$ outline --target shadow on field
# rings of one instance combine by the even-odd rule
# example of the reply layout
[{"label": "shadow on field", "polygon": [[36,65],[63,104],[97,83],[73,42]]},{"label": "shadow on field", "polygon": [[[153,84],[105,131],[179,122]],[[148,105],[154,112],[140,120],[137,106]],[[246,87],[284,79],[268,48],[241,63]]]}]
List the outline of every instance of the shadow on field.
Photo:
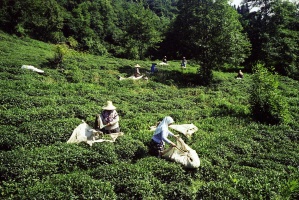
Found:
[{"label": "shadow on field", "polygon": [[[174,85],[178,87],[192,87],[196,86],[201,85],[198,74],[190,73],[183,72],[182,70],[164,70],[159,68],[157,73],[153,74],[150,74],[150,67],[148,70],[141,67],[140,72],[140,73],[148,77],[149,77],[150,80],[167,85]],[[119,68],[118,67],[119,72],[123,74],[126,72],[127,76],[131,76],[134,72],[134,68],[131,66],[124,66]]]}]

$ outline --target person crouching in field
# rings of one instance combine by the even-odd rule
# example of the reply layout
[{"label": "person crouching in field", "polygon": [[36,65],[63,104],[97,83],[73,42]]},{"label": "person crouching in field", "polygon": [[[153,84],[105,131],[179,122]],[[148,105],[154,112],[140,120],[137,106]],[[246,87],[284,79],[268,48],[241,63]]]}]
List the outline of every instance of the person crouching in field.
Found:
[{"label": "person crouching in field", "polygon": [[162,62],[167,64],[167,57],[165,55],[162,60]]},{"label": "person crouching in field", "polygon": [[238,79],[242,79],[244,75],[243,74],[241,70],[240,69],[236,77]]},{"label": "person crouching in field", "polygon": [[177,138],[178,136],[173,134],[173,133],[168,130],[168,126],[175,122],[174,121],[170,116],[166,116],[162,121],[157,127],[153,136],[152,137],[150,144],[150,154],[154,156],[161,157],[162,155],[163,150],[164,152],[165,143],[169,144],[173,147],[176,147],[176,144],[171,141],[167,138],[169,135],[174,137]]},{"label": "person crouching in field", "polygon": [[[119,117],[115,107],[112,103],[112,101],[107,101],[107,104],[101,108],[103,109],[103,110],[101,114],[97,114],[96,116],[95,123],[95,129],[100,129],[103,133],[108,134],[112,133],[116,133],[120,132],[119,123]],[[101,128],[101,124],[105,125],[103,126],[105,127]]]},{"label": "person crouching in field", "polygon": [[134,75],[136,78],[141,76],[141,74],[139,70],[140,66],[141,65],[137,64],[133,67],[135,68],[134,71]]}]

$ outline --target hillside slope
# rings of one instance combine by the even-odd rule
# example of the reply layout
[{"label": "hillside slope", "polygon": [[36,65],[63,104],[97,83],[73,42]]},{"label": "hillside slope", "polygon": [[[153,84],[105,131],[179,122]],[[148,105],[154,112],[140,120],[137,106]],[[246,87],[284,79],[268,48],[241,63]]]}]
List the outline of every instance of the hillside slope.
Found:
[{"label": "hillside slope", "polygon": [[[191,63],[186,70],[180,69],[178,61],[169,61],[169,66],[159,66],[159,73],[154,76],[149,76],[149,80],[131,81],[118,81],[118,75],[131,76],[133,66],[137,63],[141,66],[141,73],[145,74],[150,69],[151,61],[137,61],[96,56],[70,51],[65,55],[59,68],[52,63],[55,53],[56,46],[25,38],[20,39],[0,32],[0,77],[1,101],[0,116],[1,121],[0,158],[2,164],[0,168],[0,195],[1,199],[173,199],[297,199],[299,195],[299,139],[298,127],[299,82],[280,77],[280,88],[287,98],[293,121],[290,125],[270,126],[254,122],[250,116],[248,101],[248,90],[251,85],[251,74],[245,74],[244,80],[236,80],[233,73],[214,72],[216,82],[210,88],[196,85],[198,65]],[[172,116],[177,124],[193,123],[200,129],[190,139],[183,137],[187,144],[197,151],[201,160],[201,166],[196,170],[187,170],[178,164],[149,156],[147,146],[153,133],[148,128],[167,115]],[[120,124],[125,136],[118,138],[115,143],[99,143],[91,147],[84,144],[74,145],[66,144],[74,128],[84,120],[93,126],[94,117],[108,100],[112,100],[120,116]],[[29,64],[44,70],[44,75],[20,68],[24,64]]]}]

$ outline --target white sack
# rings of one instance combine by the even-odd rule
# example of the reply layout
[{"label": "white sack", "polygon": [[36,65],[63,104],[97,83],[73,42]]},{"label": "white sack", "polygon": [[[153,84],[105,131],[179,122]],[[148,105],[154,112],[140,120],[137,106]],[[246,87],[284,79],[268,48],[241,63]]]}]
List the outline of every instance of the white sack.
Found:
[{"label": "white sack", "polygon": [[174,125],[175,124],[169,126],[169,127],[183,134],[188,137],[190,137],[194,132],[198,131],[198,128],[193,124],[188,124]]},{"label": "white sack", "polygon": [[168,149],[164,150],[162,154],[162,158],[182,164],[185,168],[192,168],[190,169],[198,168],[200,165],[200,160],[196,151],[191,148],[180,138],[178,138],[177,141],[177,147],[169,147]]},{"label": "white sack", "polygon": [[118,136],[121,136],[125,134],[123,132],[107,134],[103,134],[102,132],[98,131],[97,131],[91,127],[85,122],[83,121],[81,124],[74,129],[72,134],[67,143],[76,143],[85,142],[92,146],[93,143],[100,142],[115,142]]},{"label": "white sack", "polygon": [[44,73],[44,71],[33,66],[29,65],[22,65],[21,69],[22,67],[22,69],[26,69],[34,71],[40,73]]},{"label": "white sack", "polygon": [[162,62],[160,62],[159,65],[168,65],[168,63]]},{"label": "white sack", "polygon": [[138,80],[142,78],[144,76],[142,75],[138,77],[133,76],[127,77],[127,78],[119,76],[119,80],[128,80],[126,79]]}]

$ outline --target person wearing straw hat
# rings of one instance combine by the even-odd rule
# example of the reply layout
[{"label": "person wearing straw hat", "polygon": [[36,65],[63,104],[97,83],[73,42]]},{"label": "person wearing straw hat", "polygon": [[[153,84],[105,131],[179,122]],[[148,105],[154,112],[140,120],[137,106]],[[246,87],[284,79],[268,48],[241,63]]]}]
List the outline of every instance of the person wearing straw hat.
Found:
[{"label": "person wearing straw hat", "polygon": [[167,57],[165,55],[162,60],[162,62],[167,64]]},{"label": "person wearing straw hat", "polygon": [[152,154],[154,156],[161,157],[162,152],[164,151],[165,143],[169,144],[173,147],[176,147],[176,144],[171,141],[166,137],[171,136],[172,136],[176,138],[179,136],[173,134],[173,133],[168,130],[168,126],[175,122],[174,121],[170,116],[166,116],[160,123],[157,127],[153,136],[152,137],[150,144],[150,154]]},{"label": "person wearing straw hat", "polygon": [[101,129],[102,132],[108,134],[112,133],[116,133],[120,132],[119,121],[119,116],[116,110],[116,108],[113,104],[112,101],[107,101],[106,105],[102,107],[103,110],[101,114],[96,116],[95,125],[94,129]]},{"label": "person wearing straw hat", "polygon": [[134,76],[136,77],[140,77],[141,75],[140,71],[139,70],[140,66],[141,65],[137,64],[133,67],[135,68],[134,71]]}]

